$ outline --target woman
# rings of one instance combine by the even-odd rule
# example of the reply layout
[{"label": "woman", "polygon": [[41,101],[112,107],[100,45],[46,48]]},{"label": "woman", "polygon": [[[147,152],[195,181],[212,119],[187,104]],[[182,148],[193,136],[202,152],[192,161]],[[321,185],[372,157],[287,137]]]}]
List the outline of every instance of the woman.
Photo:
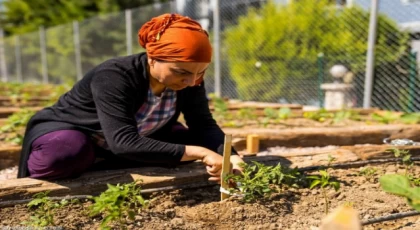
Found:
[{"label": "woman", "polygon": [[[142,26],[138,34],[140,45],[146,49],[146,53],[116,58],[104,62],[91,70],[53,105],[40,111],[32,117],[27,126],[20,160],[18,178],[27,177],[47,179],[57,179],[75,177],[88,170],[96,167],[95,161],[97,157],[104,158],[108,164],[105,168],[114,168],[122,165],[126,167],[137,167],[147,165],[172,166],[201,159],[210,175],[209,180],[220,181],[224,134],[213,119],[209,110],[203,80],[203,76],[211,61],[212,50],[208,35],[195,20],[176,14],[164,14],[151,20]],[[240,170],[238,164],[242,161],[234,149],[231,159],[234,169]],[[182,112],[188,129],[176,122]]]}]

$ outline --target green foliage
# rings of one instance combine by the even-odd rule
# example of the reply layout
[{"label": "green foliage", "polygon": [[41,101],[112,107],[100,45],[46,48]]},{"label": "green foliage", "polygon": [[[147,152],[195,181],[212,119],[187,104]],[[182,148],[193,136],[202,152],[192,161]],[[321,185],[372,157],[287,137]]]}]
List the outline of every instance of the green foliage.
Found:
[{"label": "green foliage", "polygon": [[252,120],[257,118],[256,114],[255,113],[255,108],[242,108],[238,111],[237,115],[238,119],[245,120]]},{"label": "green foliage", "polygon": [[215,94],[211,93],[210,95],[209,93],[209,98],[210,98],[214,108],[214,115],[216,120],[219,120],[226,116],[228,111],[228,104],[223,98],[219,97],[218,98]]},{"label": "green foliage", "polygon": [[360,175],[364,176],[367,180],[373,182],[375,178],[376,172],[377,174],[377,169],[373,167],[365,167],[360,169],[359,174]]},{"label": "green foliage", "polygon": [[395,113],[395,112],[390,111],[386,111],[382,114],[374,113],[372,115],[372,119],[378,122],[386,124],[389,124],[393,122],[398,120],[400,117],[400,115]]},{"label": "green foliage", "polygon": [[63,198],[60,202],[55,202],[51,200],[48,196],[49,191],[38,193],[34,195],[34,199],[27,204],[27,207],[35,214],[30,216],[30,220],[21,223],[28,226],[38,227],[53,226],[55,225],[54,219],[55,209],[62,207],[70,203],[78,202],[78,200],[73,200],[69,201]]},{"label": "green foliage", "polygon": [[[304,87],[290,87],[286,81],[287,78],[302,82],[306,80],[313,81],[317,79],[317,55],[322,52],[327,56],[329,63],[344,63],[356,74],[364,71],[365,61],[364,55],[367,51],[366,40],[368,36],[369,12],[355,6],[339,9],[335,7],[327,0],[299,0],[280,6],[270,1],[259,10],[250,9],[246,15],[240,17],[237,24],[226,29],[224,42],[230,67],[230,74],[237,86],[240,99],[246,100],[255,100],[276,101],[280,98],[295,98],[307,92]],[[407,49],[408,33],[400,32],[395,22],[380,14],[378,20],[377,57],[376,64],[397,61]]]},{"label": "green foliage", "polygon": [[[51,0],[39,0],[35,1],[29,0],[5,0],[1,5],[4,9],[4,15],[0,18],[0,22],[7,33],[15,34],[16,33],[23,33],[37,30],[42,25],[48,27],[68,23],[74,20],[81,20],[99,14],[109,13],[119,11],[126,9],[154,3],[154,0],[101,0],[79,1],[65,0],[61,1]],[[166,2],[162,0],[159,2]]]},{"label": "green foliage", "polygon": [[409,205],[413,208],[418,211],[420,211],[420,187],[413,187],[410,185],[410,181],[407,177],[402,175],[393,174],[391,175],[386,175],[382,176],[379,180],[382,188],[385,191],[396,195],[401,196],[406,198]]},{"label": "green foliage", "polygon": [[314,111],[308,111],[304,112],[303,117],[306,118],[316,121],[323,122],[334,117],[334,113],[332,112],[327,111],[326,109],[322,108],[322,109]]},{"label": "green foliage", "polygon": [[385,151],[388,152],[392,152],[396,158],[401,158],[402,162],[405,167],[405,175],[409,175],[408,174],[409,169],[413,166],[414,163],[411,158],[411,154],[410,154],[409,150],[404,150],[396,148],[392,148],[392,149]]},{"label": "green foliage", "polygon": [[20,133],[26,126],[31,117],[35,114],[35,112],[31,110],[27,109],[23,109],[13,114],[8,117],[5,124],[1,127],[0,128],[0,134],[5,134],[5,138],[4,141],[20,145],[23,141],[23,137]]},{"label": "green foliage", "polygon": [[115,186],[107,183],[108,189],[104,192],[99,195],[101,196],[92,197],[95,203],[90,207],[90,215],[93,216],[103,213],[103,219],[101,223],[101,229],[111,229],[110,224],[115,221],[118,223],[120,228],[124,228],[125,216],[128,216],[129,219],[134,220],[136,212],[140,212],[142,208],[148,205],[149,201],[144,199],[141,194],[141,188],[135,182],[121,185],[118,184]]},{"label": "green foliage", "polygon": [[243,170],[243,175],[228,174],[224,179],[225,181],[238,185],[235,187],[230,189],[230,194],[239,194],[243,195],[243,201],[248,202],[252,202],[259,198],[267,198],[272,193],[280,190],[284,187],[299,187],[305,183],[304,176],[296,169],[291,169],[280,165],[280,163],[275,166],[269,166],[256,162],[252,162],[252,164],[242,164]]},{"label": "green foliage", "polygon": [[333,123],[335,123],[336,124],[346,120],[353,120],[357,121],[361,120],[360,114],[358,112],[350,110],[342,110],[335,113],[334,112]]},{"label": "green foliage", "polygon": [[320,187],[325,200],[325,213],[328,214],[329,207],[329,203],[328,196],[327,196],[325,188],[330,187],[334,188],[337,192],[340,188],[340,183],[337,181],[332,179],[329,174],[326,170],[319,170],[320,175],[316,175],[308,176],[306,177],[311,180],[311,183],[309,188],[312,189],[318,186]]},{"label": "green foliage", "polygon": [[402,115],[401,114],[400,120],[402,123],[409,124],[416,124],[420,123],[420,113],[406,113]]}]

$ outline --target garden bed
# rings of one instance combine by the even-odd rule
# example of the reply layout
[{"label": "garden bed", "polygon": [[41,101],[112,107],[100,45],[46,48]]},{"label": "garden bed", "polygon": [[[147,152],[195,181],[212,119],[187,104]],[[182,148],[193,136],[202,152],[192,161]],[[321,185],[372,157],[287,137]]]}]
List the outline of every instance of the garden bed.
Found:
[{"label": "garden bed", "polygon": [[[127,229],[314,229],[318,229],[321,220],[324,216],[325,201],[320,189],[294,188],[289,188],[279,193],[274,193],[267,198],[247,203],[233,197],[220,203],[219,185],[207,185],[201,188],[186,189],[152,193],[144,196],[151,201],[149,207],[136,212],[134,220],[126,223]],[[362,167],[329,169],[329,174],[341,183],[341,187],[339,191],[328,190],[328,202],[331,209],[343,205],[350,205],[359,212],[360,218],[364,221],[373,218],[412,210],[403,199],[382,191],[378,182],[378,177],[385,174],[404,173],[404,167],[395,163],[383,163],[385,164],[366,165]],[[103,217],[99,215],[90,217],[87,213],[92,202],[82,198],[81,201],[58,209],[54,212],[55,224],[66,229],[98,229]],[[0,208],[0,226],[17,226],[34,214],[21,204],[11,207]],[[420,216],[415,216],[366,226],[364,229],[399,229],[412,230],[420,228]],[[373,174],[364,174],[360,173],[367,168],[375,169]],[[419,163],[413,169],[413,174],[419,176],[420,172]]]}]

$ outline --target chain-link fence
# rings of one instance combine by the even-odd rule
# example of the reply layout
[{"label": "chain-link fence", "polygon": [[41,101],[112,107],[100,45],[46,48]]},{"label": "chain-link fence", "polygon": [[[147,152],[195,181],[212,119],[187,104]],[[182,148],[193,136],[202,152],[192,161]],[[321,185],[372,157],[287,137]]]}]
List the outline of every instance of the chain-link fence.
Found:
[{"label": "chain-link fence", "polygon": [[[323,84],[334,82],[329,70],[335,65],[344,65],[348,70],[336,84],[347,84],[351,86],[351,104],[356,107],[361,107],[363,102],[369,29],[369,9],[371,0],[338,1],[334,0],[230,0],[219,2],[218,13],[220,21],[220,60],[213,59],[213,63],[206,76],[206,86],[209,93],[217,89],[215,77],[219,71],[214,71],[214,63],[220,63],[220,92],[222,96],[244,100],[290,103],[297,103],[305,105],[322,106],[324,102]],[[144,51],[137,43],[137,30],[149,19],[163,13],[177,12],[198,20],[210,33],[211,39],[214,40],[215,8],[212,0],[179,0],[168,3],[152,5],[60,26],[23,35],[4,38],[3,49],[6,66],[0,73],[7,72],[7,81],[46,81],[54,83],[77,80],[94,66],[109,58]],[[420,4],[413,1],[387,0],[379,3],[380,14],[377,20],[374,72],[371,105],[378,108],[406,111],[417,111],[420,107],[418,76],[418,56],[415,50],[419,50]]]}]

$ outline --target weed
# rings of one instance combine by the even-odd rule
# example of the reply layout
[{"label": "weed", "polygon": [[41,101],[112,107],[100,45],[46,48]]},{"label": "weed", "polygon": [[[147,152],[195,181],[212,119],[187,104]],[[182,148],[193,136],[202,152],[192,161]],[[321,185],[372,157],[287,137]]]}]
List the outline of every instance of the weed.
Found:
[{"label": "weed", "polygon": [[393,174],[389,175],[385,175],[383,176],[379,179],[382,189],[387,192],[404,197],[406,198],[409,205],[413,208],[418,211],[420,211],[420,187],[413,187],[411,186],[409,178],[406,176],[396,174]]},{"label": "weed", "polygon": [[400,115],[395,113],[391,111],[385,111],[383,114],[375,113],[372,114],[372,119],[378,122],[385,124],[389,124],[399,119],[400,117]]},{"label": "weed", "polygon": [[374,182],[375,176],[376,172],[377,174],[377,169],[372,167],[365,167],[360,169],[359,174],[360,175],[364,176],[368,181],[373,182]]},{"label": "weed", "polygon": [[312,189],[317,186],[320,186],[323,196],[325,200],[325,214],[328,214],[329,207],[329,203],[328,197],[326,193],[326,187],[331,187],[335,189],[337,192],[340,188],[340,183],[337,181],[333,180],[330,176],[327,171],[323,170],[319,170],[320,175],[316,175],[308,176],[307,178],[312,180],[311,184],[310,185],[310,189]]},{"label": "weed", "polygon": [[409,175],[408,174],[409,169],[413,166],[414,163],[411,158],[411,153],[410,155],[409,150],[403,150],[396,148],[392,148],[392,149],[385,151],[388,152],[392,152],[396,158],[401,158],[403,164],[405,168],[405,175]]},{"label": "weed", "polygon": [[124,216],[128,216],[129,219],[134,220],[135,215],[136,211],[140,212],[142,208],[148,205],[149,201],[144,199],[141,194],[141,189],[137,184],[136,186],[136,181],[131,183],[122,185],[118,184],[115,186],[107,183],[108,188],[105,192],[101,193],[98,197],[92,197],[95,203],[89,207],[91,216],[97,215],[101,213],[105,215],[100,225],[102,229],[110,229],[110,224],[115,221],[119,224],[120,228],[124,228],[125,220]]},{"label": "weed", "polygon": [[33,195],[34,199],[27,204],[27,207],[35,214],[30,216],[30,220],[21,223],[28,226],[38,227],[53,226],[55,225],[54,220],[55,209],[59,208],[68,204],[70,202],[64,199],[59,202],[55,202],[51,200],[48,196],[49,191],[44,192]]},{"label": "weed", "polygon": [[6,123],[0,129],[0,133],[7,134],[5,141],[11,143],[18,144],[22,144],[23,138],[24,137],[20,134],[18,132],[25,127],[30,119],[35,113],[36,112],[31,110],[25,109],[22,110],[13,114],[8,117]]}]

